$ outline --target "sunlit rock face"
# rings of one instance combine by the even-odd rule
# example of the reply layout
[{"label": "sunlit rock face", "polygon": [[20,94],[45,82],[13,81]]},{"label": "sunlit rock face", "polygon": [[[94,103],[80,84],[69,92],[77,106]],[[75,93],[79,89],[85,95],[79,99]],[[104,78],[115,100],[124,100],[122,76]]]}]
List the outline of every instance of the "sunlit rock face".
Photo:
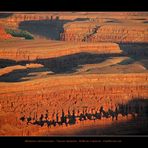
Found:
[{"label": "sunlit rock face", "polygon": [[140,43],[144,43],[148,42],[148,27],[146,24],[138,23],[136,25],[133,23],[127,24],[129,23],[112,23],[100,25],[100,24],[94,21],[95,22],[82,22],[72,23],[74,22],[69,23],[64,26],[64,33],[60,35],[62,40],[71,41],[78,41],[97,42],[107,42],[126,43],[133,43],[135,42]]}]

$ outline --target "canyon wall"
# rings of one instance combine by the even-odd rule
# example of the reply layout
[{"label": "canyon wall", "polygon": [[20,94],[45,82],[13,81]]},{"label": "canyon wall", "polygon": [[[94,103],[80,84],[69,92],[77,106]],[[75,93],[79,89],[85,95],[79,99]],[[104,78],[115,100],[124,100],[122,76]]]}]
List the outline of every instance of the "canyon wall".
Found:
[{"label": "canyon wall", "polygon": [[67,41],[77,41],[96,42],[107,42],[126,43],[136,43],[134,42],[141,43],[147,43],[148,41],[148,26],[143,24],[108,24],[100,26],[100,25],[95,22],[92,22],[93,25],[88,24],[84,22],[81,23],[79,26],[80,22],[75,25],[75,23],[69,23],[64,26],[64,31],[61,35],[61,39]]},{"label": "canyon wall", "polygon": [[92,21],[85,21],[81,22],[78,22],[68,23],[64,25],[64,31],[65,32],[61,33],[61,40],[68,41],[75,41],[77,42],[82,41],[86,41],[86,37],[93,32],[97,25],[97,24]]},{"label": "canyon wall", "polygon": [[[148,98],[148,83],[147,62],[147,58],[143,57],[148,55],[148,27],[146,23],[148,13],[144,12],[107,13],[103,12],[97,13],[93,12],[67,13],[65,12],[60,14],[56,12],[57,13],[19,13],[13,14],[6,18],[0,18],[0,23],[2,26],[19,28],[21,24],[30,28],[28,25],[32,24],[31,30],[35,28],[35,33],[45,32],[59,35],[59,30],[63,29],[63,31],[60,35],[60,41],[42,40],[37,39],[29,41],[21,39],[17,39],[8,41],[0,41],[0,115],[0,135],[23,135],[23,129],[26,133],[30,127],[31,131],[35,130],[38,132],[38,126],[34,128],[31,124],[29,128],[19,120],[24,115],[27,117],[33,117],[37,114],[38,118],[48,110],[49,112],[49,118],[51,119],[53,113],[59,113],[60,117],[63,110],[67,116],[69,109],[72,114],[72,110],[83,112],[86,108],[88,112],[92,110],[97,112],[103,105],[105,112],[109,109],[115,110],[115,107],[120,104],[130,104],[130,107],[134,110],[137,102],[139,108],[144,108],[148,106],[145,102]],[[114,65],[117,65],[117,71],[120,71],[119,67],[125,65],[125,69],[129,69],[130,73],[114,74],[102,74],[76,73],[75,69],[80,69],[84,66],[100,64],[109,59],[107,62],[109,68],[113,68]],[[145,70],[137,73],[133,73],[134,64],[139,62]],[[30,77],[44,74],[42,73],[47,73],[41,77],[31,78]],[[4,39],[6,35],[3,30],[0,33]],[[54,28],[49,28],[47,24],[52,24]],[[120,62],[114,62],[118,56]],[[51,30],[57,30],[56,32],[51,32]],[[53,72],[52,75],[48,73]]]},{"label": "canyon wall", "polygon": [[45,79],[41,79],[37,81],[32,81],[32,83],[28,82],[14,83],[12,85],[6,84],[0,86],[0,93],[1,101],[0,99],[1,111],[7,113],[12,112],[20,115],[22,111],[25,115],[33,114],[35,111],[39,114],[43,113],[47,109],[49,109],[50,116],[54,111],[61,113],[62,108],[66,113],[70,108],[71,112],[74,109],[78,110],[79,109],[82,113],[83,108],[94,109],[96,110],[100,108],[100,106],[104,106],[104,110],[108,110],[112,105],[113,109],[117,104],[125,104],[132,100],[137,99],[147,99],[148,95],[148,88],[147,84],[148,80],[148,74],[117,74],[119,75],[113,74],[109,74],[107,75],[89,75],[67,76],[65,80],[64,76],[54,77],[55,76]]},{"label": "canyon wall", "polygon": [[97,41],[106,41],[110,42],[125,43],[136,43],[134,42],[141,43],[147,43],[148,41],[148,26],[146,25],[137,25],[139,24],[132,25],[128,24],[124,25],[117,24],[113,25],[105,25],[100,27],[94,35],[89,38],[88,37],[88,41],[96,42]]},{"label": "canyon wall", "polygon": [[[55,12],[52,12],[48,13],[15,13],[6,18],[1,18],[0,20],[0,24],[6,27],[6,26],[18,28],[29,31],[39,34],[42,32],[43,34],[42,35],[48,36],[48,37],[52,39],[52,35],[49,37],[50,32],[54,33],[54,34],[58,33],[56,38],[54,37],[53,39],[60,39],[66,41],[77,41],[96,42],[100,41],[115,42],[121,43],[123,42],[128,43],[135,42],[139,42],[143,43],[148,41],[148,34],[147,17],[148,13],[146,12],[115,12],[117,13],[109,12],[111,13],[100,12],[96,13],[92,12],[88,13],[86,12],[76,13],[65,12],[61,13]],[[41,32],[39,32],[35,29],[36,27],[41,29]],[[52,30],[57,30],[57,32],[55,31]],[[48,32],[48,34],[45,33]]]},{"label": "canyon wall", "polygon": [[[74,44],[76,43],[57,42],[42,41],[42,43],[38,44],[38,41],[32,41],[30,45],[30,41],[24,41],[14,42],[12,40],[11,45],[12,45],[11,47],[8,43],[7,45],[3,42],[1,43],[0,52],[0,58],[3,59],[9,59],[17,61],[25,60],[29,61],[31,60],[35,60],[49,58],[54,58],[63,57],[64,59],[64,56],[72,55],[82,53],[99,54],[103,56],[103,55],[110,54],[121,54],[122,52],[122,50],[120,50],[119,45],[115,43],[90,43],[88,44],[84,43],[80,43]],[[29,43],[29,47],[28,45]]]}]

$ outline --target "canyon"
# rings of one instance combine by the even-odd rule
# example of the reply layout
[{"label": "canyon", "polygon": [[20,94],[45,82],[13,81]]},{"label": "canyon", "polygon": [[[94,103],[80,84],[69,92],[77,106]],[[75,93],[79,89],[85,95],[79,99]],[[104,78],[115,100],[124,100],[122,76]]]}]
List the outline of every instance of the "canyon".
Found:
[{"label": "canyon", "polygon": [[[148,86],[148,24],[148,12],[85,12],[38,12],[34,13],[24,12],[17,12],[15,13],[6,13],[7,15],[0,14],[0,25],[2,29],[0,31],[0,120],[0,135],[17,135],[21,136],[34,135],[84,135],[99,135],[104,134],[109,135],[113,133],[118,136],[122,130],[121,134],[148,134],[147,128]],[[33,35],[35,39],[27,40],[21,37],[15,37],[5,32],[6,28],[17,29],[27,31]],[[105,116],[110,110],[114,113],[119,112],[118,120],[112,120],[113,115]],[[79,120],[81,115],[91,114],[92,120]],[[100,113],[101,107],[103,107],[104,114],[101,119],[94,116]],[[61,125],[63,113],[65,118],[69,118],[69,125],[66,121]],[[74,115],[76,120],[75,124],[70,124],[71,119]],[[49,124],[50,121],[54,121],[50,128],[45,125],[45,123]],[[124,111],[120,111],[122,105]],[[126,115],[122,114],[126,109]],[[45,118],[48,112],[48,120]],[[140,128],[139,124],[143,124]],[[116,125],[113,128],[112,124]],[[31,117],[31,123],[29,120]]]}]

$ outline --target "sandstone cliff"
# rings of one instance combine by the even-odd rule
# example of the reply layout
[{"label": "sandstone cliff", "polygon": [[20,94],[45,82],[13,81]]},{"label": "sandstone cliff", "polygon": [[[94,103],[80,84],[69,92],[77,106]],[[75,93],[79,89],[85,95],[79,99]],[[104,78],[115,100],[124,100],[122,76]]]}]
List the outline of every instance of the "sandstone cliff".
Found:
[{"label": "sandstone cliff", "polygon": [[143,43],[147,43],[148,41],[148,26],[146,25],[135,25],[127,24],[123,25],[117,24],[113,24],[115,25],[105,25],[100,27],[95,34],[88,39],[88,40],[93,42],[100,41],[116,42],[119,43],[136,43],[134,42]]},{"label": "sandstone cliff", "polygon": [[5,59],[9,59],[17,61],[25,60],[29,61],[31,60],[35,60],[49,58],[53,58],[71,55],[73,54],[84,53],[90,53],[99,54],[103,56],[105,54],[121,54],[122,52],[122,50],[120,50],[119,45],[115,43],[107,43],[109,42],[101,43],[80,43],[74,44],[76,43],[58,42],[51,42],[44,40],[39,43],[38,39],[30,42],[31,41],[20,40],[19,42],[11,41],[11,47],[10,45],[5,43],[6,42],[1,42],[0,51],[0,58]]},{"label": "sandstone cliff", "polygon": [[78,41],[97,42],[107,42],[126,43],[134,43],[132,42],[144,43],[148,42],[148,27],[147,25],[139,24],[133,25],[135,24],[108,24],[100,26],[95,22],[90,22],[89,24],[84,22],[78,23],[70,23],[65,25],[64,27],[64,31],[61,37],[62,40],[71,41]]},{"label": "sandstone cliff", "polygon": [[[22,110],[26,115],[33,112],[38,110],[38,115],[46,109],[50,108],[50,114],[55,110],[61,112],[62,108],[67,112],[68,108],[73,109],[80,109],[82,112],[84,105],[88,108],[99,108],[102,104],[107,110],[111,104],[113,105],[121,103],[121,104],[125,104],[129,101],[135,98],[143,98],[147,99],[148,95],[147,88],[148,74],[114,74],[110,75],[89,75],[67,76],[65,80],[64,76],[54,77],[54,76],[46,79],[34,80],[31,84],[28,80],[28,82],[16,83],[12,83],[12,85],[4,84],[0,86],[0,94],[1,98],[0,102],[1,106],[1,111],[8,112],[21,113]],[[38,103],[38,108],[37,106]]]},{"label": "sandstone cliff", "polygon": [[[47,13],[16,13],[6,18],[1,18],[0,20],[0,24],[6,26],[18,28],[18,26],[19,28],[21,23],[30,22],[35,24],[32,24],[36,26],[36,23],[42,23],[37,27],[42,26],[44,26],[44,29],[46,24],[50,24],[52,22],[56,22],[56,24],[53,24],[53,28],[58,29],[60,34],[61,32],[61,28],[62,30],[64,26],[64,30],[61,36],[61,40],[74,41],[89,41],[96,42],[100,41],[123,42],[147,42],[148,35],[147,22],[147,17],[148,13],[146,12],[115,12],[117,13],[111,12],[107,13],[103,12],[94,12],[86,13],[88,12],[76,13],[69,12],[69,13],[64,12],[62,13],[54,12],[51,12]],[[47,29],[49,28],[50,31],[50,26],[45,29],[47,30],[42,30],[42,32],[46,32],[47,31],[49,33]]]}]

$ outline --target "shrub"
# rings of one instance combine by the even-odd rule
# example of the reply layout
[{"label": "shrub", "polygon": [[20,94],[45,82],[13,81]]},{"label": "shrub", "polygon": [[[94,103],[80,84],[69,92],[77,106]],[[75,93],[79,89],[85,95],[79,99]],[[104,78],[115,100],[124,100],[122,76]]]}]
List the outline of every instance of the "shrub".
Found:
[{"label": "shrub", "polygon": [[10,34],[15,37],[24,37],[26,39],[34,39],[33,35],[26,31],[21,30],[7,29],[6,28],[6,33]]}]

